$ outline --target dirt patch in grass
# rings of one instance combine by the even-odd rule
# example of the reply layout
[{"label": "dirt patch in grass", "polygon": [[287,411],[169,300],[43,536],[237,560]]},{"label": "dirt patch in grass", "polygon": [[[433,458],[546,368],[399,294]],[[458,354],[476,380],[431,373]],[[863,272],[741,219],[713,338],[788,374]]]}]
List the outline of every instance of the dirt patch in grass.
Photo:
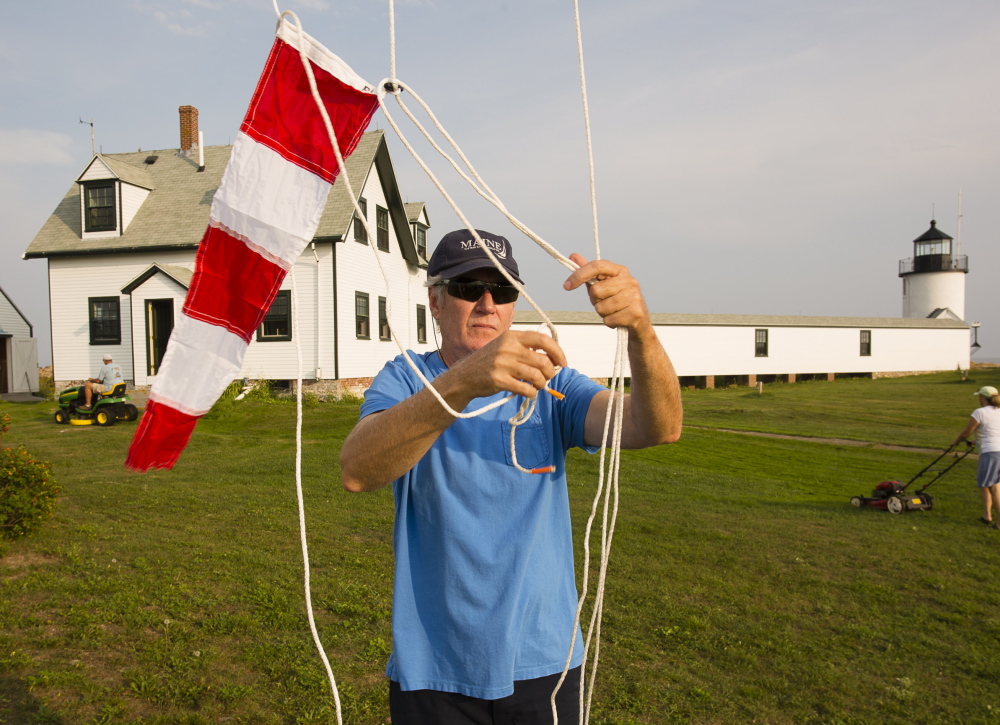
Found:
[{"label": "dirt patch in grass", "polygon": [[[53,564],[58,562],[58,558],[49,556],[42,554],[28,551],[28,552],[9,554],[0,559],[0,569],[16,570],[29,569],[37,566]],[[8,578],[16,578],[27,572],[20,572]]]}]

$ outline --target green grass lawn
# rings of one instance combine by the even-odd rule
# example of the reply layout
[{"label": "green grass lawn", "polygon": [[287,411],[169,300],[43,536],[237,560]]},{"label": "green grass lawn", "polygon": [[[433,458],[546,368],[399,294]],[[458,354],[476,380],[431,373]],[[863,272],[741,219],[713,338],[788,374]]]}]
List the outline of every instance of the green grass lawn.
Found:
[{"label": "green grass lawn", "polygon": [[[944,448],[964,425],[978,385],[1000,383],[1000,372],[974,371],[975,382],[958,382],[955,373],[886,380],[765,386],[763,396],[745,389],[684,392],[688,428],[679,444],[623,455],[621,505],[608,585],[594,723],[1000,723],[1000,535],[975,522],[981,512],[972,461],[965,461],[933,487],[935,509],[901,515],[852,508],[847,500],[888,478],[906,479],[929,462],[928,454],[744,436],[717,427]],[[23,443],[54,466],[62,492],[56,515],[36,534],[8,545],[0,561],[0,723],[332,723],[332,697],[306,623],[292,466],[294,405],[246,401],[221,405],[200,423],[191,445],[173,471],[138,475],[120,467],[135,424],[103,428],[55,426],[52,403],[0,406],[14,420],[5,444]],[[317,623],[341,687],[346,723],[386,723],[388,715],[383,667],[391,645],[390,627],[392,493],[345,494],[340,487],[336,455],[358,412],[353,404],[322,404],[306,408],[303,470]],[[575,525],[582,530],[596,483],[597,457],[573,452],[568,463]]]}]

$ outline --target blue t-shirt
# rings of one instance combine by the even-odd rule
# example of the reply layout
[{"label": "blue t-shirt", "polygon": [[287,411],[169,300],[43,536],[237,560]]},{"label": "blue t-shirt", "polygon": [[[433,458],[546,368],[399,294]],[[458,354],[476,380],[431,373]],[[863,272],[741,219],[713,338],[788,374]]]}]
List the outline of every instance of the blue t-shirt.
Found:
[{"label": "blue t-shirt", "polygon": [[[476,418],[455,420],[411,470],[393,483],[395,502],[394,546],[393,649],[385,672],[405,690],[430,689],[495,700],[513,693],[513,682],[561,672],[571,643],[577,598],[565,464],[566,451],[574,446],[595,452],[584,444],[584,422],[592,397],[604,388],[574,370],[562,369],[549,386],[567,396],[561,401],[542,393],[531,419],[516,429],[517,462],[527,468],[555,465],[555,474],[524,474],[512,466],[508,420],[518,412],[521,397]],[[360,417],[387,409],[423,389],[423,385],[400,355],[385,365],[366,393]],[[447,370],[436,351],[420,355],[408,353],[430,381]],[[577,628],[572,667],[582,663],[582,639]],[[473,400],[466,410],[472,411],[506,395]]]}]

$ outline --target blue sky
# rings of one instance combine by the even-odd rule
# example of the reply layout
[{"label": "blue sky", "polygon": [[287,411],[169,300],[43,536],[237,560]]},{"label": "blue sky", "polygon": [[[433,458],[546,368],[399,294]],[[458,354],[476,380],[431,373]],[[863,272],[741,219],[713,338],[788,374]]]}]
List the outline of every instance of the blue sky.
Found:
[{"label": "blue sky", "polygon": [[[982,322],[979,359],[1000,359],[1000,315],[993,279],[1000,263],[1000,82],[1000,5],[993,0],[743,1],[581,0],[596,165],[602,256],[627,264],[640,279],[653,311],[898,317],[902,313],[898,261],[912,255],[912,240],[926,231],[933,212],[941,229],[957,237],[958,193],[962,190],[961,252],[969,255],[966,318]],[[269,0],[107,0],[98,4],[54,0],[23,5],[0,28],[0,207],[5,222],[0,239],[0,283],[36,326],[44,363],[50,358],[45,263],[19,257],[90,157],[90,128],[78,121],[94,119],[98,148],[108,152],[177,148],[179,105],[195,105],[207,145],[231,143],[271,44],[275,17]],[[428,102],[511,211],[563,252],[592,253],[588,182],[570,0],[408,1],[397,6],[397,74]],[[389,74],[387,5],[380,1],[290,0],[280,5],[298,12],[306,29],[372,83]],[[561,290],[562,267],[521,241],[518,254],[533,296],[547,309],[584,309],[584,298]],[[428,202],[434,240],[460,224],[397,141],[389,141],[404,197]],[[506,233],[499,215],[449,178],[446,183],[479,226]]]}]

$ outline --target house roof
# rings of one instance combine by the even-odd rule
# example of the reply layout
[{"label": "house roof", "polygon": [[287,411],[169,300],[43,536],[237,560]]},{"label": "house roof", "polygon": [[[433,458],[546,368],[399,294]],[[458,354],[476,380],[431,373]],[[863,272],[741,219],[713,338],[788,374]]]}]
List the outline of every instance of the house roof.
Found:
[{"label": "house roof", "polygon": [[169,277],[187,290],[190,286],[190,282],[193,275],[192,271],[184,267],[173,265],[154,263],[126,285],[120,292],[128,295],[157,273],[162,273]]},{"label": "house roof", "polygon": [[33,336],[33,326],[5,291],[0,286],[0,293],[7,301],[17,314],[22,318],[29,328],[29,335]]},{"label": "house roof", "polygon": [[[97,154],[77,180],[78,182],[96,162],[100,161],[113,175],[123,181],[150,190],[155,189],[155,183],[151,175],[144,169],[148,166],[144,163],[142,169],[108,155]],[[144,158],[148,158],[152,155],[148,154]]]},{"label": "house roof", "polygon": [[[24,253],[24,259],[69,255],[125,252],[161,248],[196,248],[207,226],[212,198],[219,185],[231,152],[232,146],[210,146],[205,148],[205,172],[198,172],[197,159],[178,155],[177,149],[102,155],[100,159],[124,181],[126,176],[135,181],[141,174],[153,188],[122,236],[82,239],[80,203],[80,184],[74,183]],[[144,160],[152,154],[159,157],[155,163],[144,168]]]},{"label": "house roof", "polygon": [[[421,215],[425,208],[425,202],[405,202],[404,207],[407,218],[410,223],[420,222]],[[429,223],[429,215],[428,217],[428,225]]]},{"label": "house roof", "polygon": [[[969,329],[969,325],[961,321],[942,317],[936,318],[833,317],[803,316],[713,314],[652,313],[651,318],[654,325],[671,326],[705,326],[790,327],[899,328]],[[603,324],[598,314],[592,311],[545,311],[554,324]],[[525,324],[542,324],[542,318],[533,310],[516,310],[513,322]]]},{"label": "house roof", "polygon": [[[414,265],[427,266],[418,257],[404,206],[398,187],[392,163],[384,137],[384,130],[374,130],[364,134],[352,155],[344,161],[353,192],[358,195],[363,188],[373,163],[377,169],[383,193],[389,208],[391,222],[400,245],[400,250],[407,262]],[[338,179],[333,186],[314,238],[330,241],[342,241],[347,234],[354,216],[354,208],[345,184]]]},{"label": "house roof", "polygon": [[[179,155],[177,149],[96,155],[87,167],[99,160],[120,180],[152,190],[122,236],[82,239],[79,184],[74,183],[23,254],[25,259],[84,254],[118,253],[156,249],[194,249],[200,243],[208,223],[212,201],[232,151],[232,146],[209,146],[204,148],[205,170],[199,173],[196,158]],[[355,192],[361,189],[373,164],[378,168],[384,195],[389,206],[390,216],[404,258],[413,265],[425,265],[418,258],[382,129],[365,133],[352,154],[346,160],[347,172]],[[332,188],[314,238],[330,242],[343,241],[353,218],[353,208],[345,185],[338,180]],[[155,163],[147,165],[144,161],[152,155],[159,156]]]}]

